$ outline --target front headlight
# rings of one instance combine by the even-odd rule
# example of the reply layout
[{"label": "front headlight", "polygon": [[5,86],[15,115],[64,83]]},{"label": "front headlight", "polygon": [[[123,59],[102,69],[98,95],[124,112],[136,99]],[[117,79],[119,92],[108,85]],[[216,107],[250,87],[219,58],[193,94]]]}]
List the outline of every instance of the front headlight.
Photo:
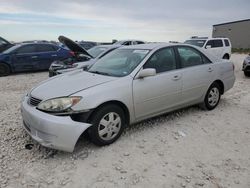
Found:
[{"label": "front headlight", "polygon": [[81,99],[81,97],[74,96],[72,97],[65,97],[50,99],[40,103],[37,108],[40,110],[48,112],[57,113],[63,112],[67,112],[71,111],[71,107],[78,103]]}]

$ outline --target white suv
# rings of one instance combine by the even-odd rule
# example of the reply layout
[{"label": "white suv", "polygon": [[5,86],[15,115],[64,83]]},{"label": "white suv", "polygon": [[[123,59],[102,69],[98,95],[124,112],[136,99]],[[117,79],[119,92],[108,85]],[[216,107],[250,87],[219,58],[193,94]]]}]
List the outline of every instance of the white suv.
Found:
[{"label": "white suv", "polygon": [[185,41],[184,43],[194,45],[202,48],[216,56],[216,57],[224,59],[229,59],[231,55],[231,43],[229,39],[227,38],[217,38],[199,37],[191,37],[191,39]]}]

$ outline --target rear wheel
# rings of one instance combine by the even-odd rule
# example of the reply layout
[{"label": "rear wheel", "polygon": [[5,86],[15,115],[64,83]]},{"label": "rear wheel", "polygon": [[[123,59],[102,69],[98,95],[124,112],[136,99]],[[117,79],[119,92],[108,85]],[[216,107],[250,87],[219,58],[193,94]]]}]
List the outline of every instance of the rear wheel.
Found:
[{"label": "rear wheel", "polygon": [[223,59],[229,59],[229,55],[227,54],[226,53],[223,57]]},{"label": "rear wheel", "polygon": [[213,110],[218,104],[220,100],[221,94],[221,89],[219,85],[220,84],[214,83],[209,87],[209,88],[206,94],[204,101],[202,105],[202,107],[208,110]]},{"label": "rear wheel", "polygon": [[110,144],[114,142],[119,138],[123,131],[125,126],[125,116],[123,111],[119,106],[115,105],[108,105],[103,107],[102,107],[95,112],[91,119],[92,126],[89,129],[89,135],[92,142],[97,145],[101,146]]},{"label": "rear wheel", "polygon": [[6,76],[10,74],[10,69],[8,65],[4,64],[1,63],[0,66],[0,76]]},{"label": "rear wheel", "polygon": [[247,77],[250,77],[250,72],[244,71],[244,75]]}]

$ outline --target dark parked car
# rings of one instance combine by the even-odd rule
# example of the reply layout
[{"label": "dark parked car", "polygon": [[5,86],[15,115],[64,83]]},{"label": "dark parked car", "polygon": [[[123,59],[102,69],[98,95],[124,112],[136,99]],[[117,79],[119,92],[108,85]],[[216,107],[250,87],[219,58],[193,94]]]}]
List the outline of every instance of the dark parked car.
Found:
[{"label": "dark parked car", "polygon": [[121,46],[122,45],[102,45],[96,46],[88,50],[86,50],[80,46],[80,45],[73,41],[63,36],[61,36],[57,39],[62,43],[76,55],[74,56],[63,60],[59,60],[52,63],[49,69],[49,77],[55,76],[55,75],[67,72],[79,68],[83,68],[93,64],[96,61],[115,49]]},{"label": "dark parked car", "polygon": [[13,44],[12,44],[8,41],[4,39],[1,37],[0,38],[0,53],[8,49],[13,46],[15,45]]},{"label": "dark parked car", "polygon": [[70,52],[70,51],[50,43],[23,43],[14,46],[6,50],[2,53],[0,55],[0,76],[5,76],[10,74],[11,73],[16,72],[29,71],[44,70],[48,70],[48,69],[53,61],[73,56],[72,52]]},{"label": "dark parked car", "polygon": [[250,53],[244,60],[242,70],[244,73],[246,77],[250,77]]}]

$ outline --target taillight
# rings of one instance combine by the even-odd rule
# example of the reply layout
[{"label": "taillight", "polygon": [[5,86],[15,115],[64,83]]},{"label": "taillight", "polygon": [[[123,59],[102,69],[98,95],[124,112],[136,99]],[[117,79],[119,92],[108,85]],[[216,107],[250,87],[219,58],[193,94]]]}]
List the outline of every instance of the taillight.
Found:
[{"label": "taillight", "polygon": [[73,51],[69,51],[70,55],[75,56],[75,53]]}]

